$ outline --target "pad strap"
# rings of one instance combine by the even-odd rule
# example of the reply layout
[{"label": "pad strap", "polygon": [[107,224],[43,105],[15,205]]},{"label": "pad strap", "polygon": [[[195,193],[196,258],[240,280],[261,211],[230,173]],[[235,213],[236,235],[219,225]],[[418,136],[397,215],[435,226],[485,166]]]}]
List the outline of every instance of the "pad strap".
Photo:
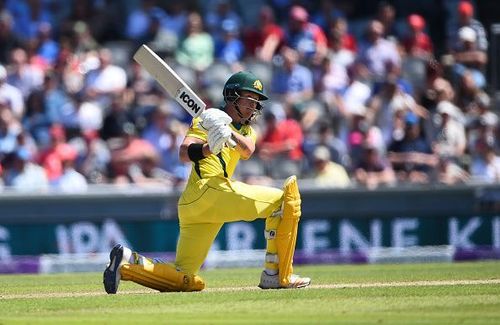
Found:
[{"label": "pad strap", "polygon": [[272,263],[276,264],[279,263],[279,258],[277,254],[274,254],[266,253],[265,260],[266,263]]}]

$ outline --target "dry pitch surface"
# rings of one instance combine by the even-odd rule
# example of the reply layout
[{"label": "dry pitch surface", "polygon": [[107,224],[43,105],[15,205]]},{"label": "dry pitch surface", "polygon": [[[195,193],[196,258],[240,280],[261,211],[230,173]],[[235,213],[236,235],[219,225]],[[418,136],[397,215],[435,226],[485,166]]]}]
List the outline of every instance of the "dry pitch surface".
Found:
[{"label": "dry pitch surface", "polygon": [[296,272],[312,277],[314,282],[310,288],[295,290],[261,290],[256,287],[260,269],[224,269],[205,271],[202,275],[208,283],[208,289],[199,293],[160,293],[123,281],[118,295],[105,295],[101,283],[101,274],[91,273],[48,275],[28,275],[0,276],[0,324],[39,323],[55,324],[82,323],[157,323],[162,324],[185,323],[212,324],[226,323],[269,324],[275,323],[288,324],[298,323],[311,324],[317,323],[354,324],[500,324],[500,262],[478,262],[474,263],[383,265],[332,265],[296,267]]}]

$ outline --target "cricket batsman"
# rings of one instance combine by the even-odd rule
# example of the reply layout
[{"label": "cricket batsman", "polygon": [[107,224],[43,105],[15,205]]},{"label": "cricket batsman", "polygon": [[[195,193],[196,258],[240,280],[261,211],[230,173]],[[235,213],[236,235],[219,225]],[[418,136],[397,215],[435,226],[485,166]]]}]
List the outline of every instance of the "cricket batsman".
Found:
[{"label": "cricket batsman", "polygon": [[227,81],[223,90],[225,107],[207,109],[198,118],[194,118],[180,148],[180,159],[186,162],[192,162],[192,171],[185,189],[178,202],[178,210],[180,229],[180,235],[176,251],[176,260],[173,264],[147,258],[121,245],[116,245],[110,253],[110,262],[102,275],[106,293],[113,294],[117,292],[120,280],[128,280],[159,291],[199,291],[205,289],[205,282],[198,274],[203,263],[216,236],[224,223],[236,221],[252,221],[258,218],[265,218],[265,236],[267,243],[265,259],[265,267],[261,274],[259,287],[263,289],[294,288],[307,287],[312,279],[293,274],[293,258],[296,242],[298,224],[301,213],[301,202],[296,177],[291,175],[285,182],[282,189],[247,184],[231,180],[239,159],[249,159],[255,150],[256,134],[251,125],[260,114],[263,108],[261,102],[268,99],[260,80],[250,72],[242,71],[232,75]]}]

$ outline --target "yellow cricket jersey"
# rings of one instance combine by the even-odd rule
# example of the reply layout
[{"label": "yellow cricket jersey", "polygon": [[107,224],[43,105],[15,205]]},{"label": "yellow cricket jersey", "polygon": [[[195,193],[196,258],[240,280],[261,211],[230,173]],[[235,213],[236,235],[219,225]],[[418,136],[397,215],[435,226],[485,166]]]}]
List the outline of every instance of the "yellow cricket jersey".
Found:
[{"label": "yellow cricket jersey", "polygon": [[[239,152],[235,149],[227,147],[224,147],[218,155],[211,155],[197,162],[193,162],[193,166],[190,177],[188,181],[187,187],[201,179],[207,179],[216,176],[227,178],[231,178],[241,157]],[[200,118],[194,118],[190,128],[188,131],[186,136],[200,139],[206,141],[207,139],[207,133],[199,127]],[[256,134],[252,127],[248,125],[243,125],[238,129],[232,124],[229,126],[235,131],[246,137],[251,137],[251,138],[255,144],[256,139]]]}]

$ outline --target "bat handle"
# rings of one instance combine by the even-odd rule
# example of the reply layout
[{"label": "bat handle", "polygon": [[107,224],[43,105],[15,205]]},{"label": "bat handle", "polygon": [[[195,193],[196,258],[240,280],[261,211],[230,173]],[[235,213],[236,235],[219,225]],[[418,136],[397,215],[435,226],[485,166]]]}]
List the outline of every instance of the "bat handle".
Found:
[{"label": "bat handle", "polygon": [[229,147],[232,148],[236,147],[236,142],[232,139],[230,139],[226,142]]}]

